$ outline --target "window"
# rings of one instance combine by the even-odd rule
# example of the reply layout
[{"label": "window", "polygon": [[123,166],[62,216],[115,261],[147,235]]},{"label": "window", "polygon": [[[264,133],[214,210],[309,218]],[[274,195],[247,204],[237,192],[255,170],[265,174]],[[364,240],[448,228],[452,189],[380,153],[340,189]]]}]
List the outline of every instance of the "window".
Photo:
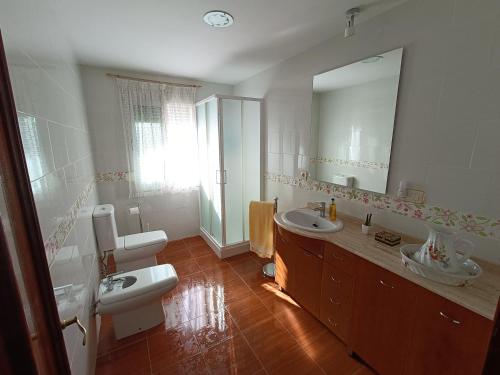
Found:
[{"label": "window", "polygon": [[195,88],[176,87],[160,84],[147,83],[118,79],[125,137],[127,148],[130,182],[130,196],[136,197],[140,196],[190,190],[197,188],[199,183],[194,98]]}]

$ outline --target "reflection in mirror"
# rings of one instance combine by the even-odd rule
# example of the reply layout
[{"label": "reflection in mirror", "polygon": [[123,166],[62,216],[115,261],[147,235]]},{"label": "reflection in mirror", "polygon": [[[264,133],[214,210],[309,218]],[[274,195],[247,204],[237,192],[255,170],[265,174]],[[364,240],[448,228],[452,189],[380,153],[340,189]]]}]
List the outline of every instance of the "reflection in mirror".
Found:
[{"label": "reflection in mirror", "polygon": [[312,154],[317,156],[312,161],[310,176],[318,180],[385,194],[388,175],[400,72],[403,48],[399,48],[385,53],[367,58],[349,65],[314,76],[313,83],[312,118]]}]

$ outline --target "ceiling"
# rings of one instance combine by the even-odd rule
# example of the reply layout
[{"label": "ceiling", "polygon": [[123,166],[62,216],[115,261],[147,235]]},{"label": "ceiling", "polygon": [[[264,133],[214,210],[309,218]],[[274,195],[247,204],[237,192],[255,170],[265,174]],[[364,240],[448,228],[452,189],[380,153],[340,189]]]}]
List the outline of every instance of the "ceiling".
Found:
[{"label": "ceiling", "polygon": [[398,76],[400,71],[403,49],[399,48],[379,55],[382,59],[374,60],[367,58],[351,64],[314,76],[313,83],[313,92],[319,93],[353,86],[370,82],[381,79]]},{"label": "ceiling", "polygon": [[[343,31],[345,24],[345,11],[354,6],[362,6],[362,12],[357,21],[362,22],[400,4],[401,0],[217,0],[47,0],[61,25],[79,62],[84,64],[149,73],[168,75],[222,83],[234,84],[242,81],[277,63],[308,49]],[[227,11],[234,16],[235,24],[227,29],[211,28],[201,20],[205,12],[214,9]]]}]

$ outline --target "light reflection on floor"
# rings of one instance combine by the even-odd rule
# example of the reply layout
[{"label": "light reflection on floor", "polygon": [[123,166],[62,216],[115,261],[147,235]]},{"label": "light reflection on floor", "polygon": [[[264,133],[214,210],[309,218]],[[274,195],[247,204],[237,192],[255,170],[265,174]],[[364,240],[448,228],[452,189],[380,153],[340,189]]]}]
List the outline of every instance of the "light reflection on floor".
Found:
[{"label": "light reflection on floor", "polygon": [[275,283],[262,275],[262,265],[266,260],[247,254],[223,260],[218,259],[199,236],[170,243],[157,257],[158,263],[172,263],[180,276],[180,284],[162,299],[166,318],[165,323],[148,331],[120,340],[114,339],[111,319],[105,315],[102,320],[96,374],[270,374],[279,373],[302,374],[373,374],[367,368],[347,355],[343,344],[320,323],[287,295],[279,291]]}]

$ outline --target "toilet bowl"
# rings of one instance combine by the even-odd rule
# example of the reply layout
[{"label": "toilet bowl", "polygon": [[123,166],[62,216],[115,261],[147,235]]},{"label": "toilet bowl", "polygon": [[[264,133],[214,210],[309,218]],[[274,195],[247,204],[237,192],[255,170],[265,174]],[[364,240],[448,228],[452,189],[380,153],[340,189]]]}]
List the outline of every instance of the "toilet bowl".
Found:
[{"label": "toilet bowl", "polygon": [[114,276],[110,287],[107,279],[103,279],[99,287],[98,298],[96,305],[96,312],[100,314],[111,314],[116,338],[120,339],[151,328],[162,323],[165,318],[161,300],[163,295],[174,288],[178,283],[178,277],[174,267],[169,264],[163,264],[118,274]]},{"label": "toilet bowl", "polygon": [[168,241],[167,234],[163,231],[155,231],[133,234],[119,237],[117,233],[116,224],[114,216],[114,207],[110,204],[97,205],[94,209],[93,216],[94,227],[99,249],[102,255],[107,251],[113,251],[117,271],[129,271],[152,266],[157,265],[156,254],[162,250],[166,245]]}]

